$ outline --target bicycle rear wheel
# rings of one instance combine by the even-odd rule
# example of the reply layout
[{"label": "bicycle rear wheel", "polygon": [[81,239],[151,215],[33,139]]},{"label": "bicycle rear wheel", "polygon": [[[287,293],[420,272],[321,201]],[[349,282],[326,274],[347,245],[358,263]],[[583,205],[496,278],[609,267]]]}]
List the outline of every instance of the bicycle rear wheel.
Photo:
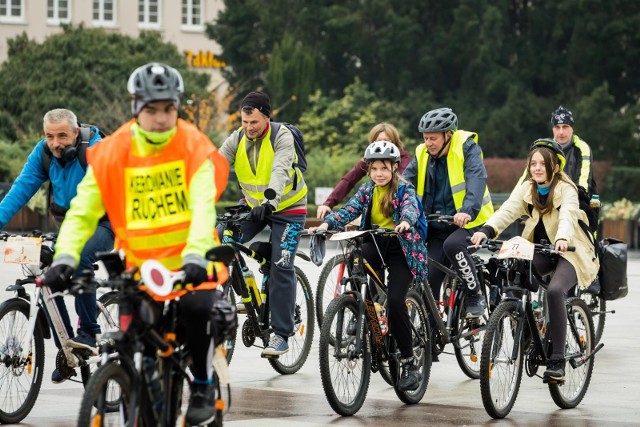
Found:
[{"label": "bicycle rear wheel", "polygon": [[[410,321],[413,326],[412,331],[412,341],[414,357],[421,377],[418,388],[412,391],[402,391],[397,388],[397,381],[394,386],[395,391],[400,400],[406,404],[417,404],[423,397],[426,392],[430,376],[432,361],[431,357],[430,332],[427,312],[420,296],[415,290],[410,290],[407,295],[406,302]],[[397,369],[391,369],[391,372],[397,371]]]},{"label": "bicycle rear wheel", "polygon": [[277,358],[269,358],[269,362],[276,372],[283,374],[292,374],[298,371],[304,364],[308,357],[312,345],[315,322],[314,316],[313,295],[309,282],[303,271],[299,268],[295,266],[296,274],[296,298],[294,316],[294,328],[293,335],[289,337],[288,341],[289,351],[281,355]]},{"label": "bicycle rear wheel", "polygon": [[[29,318],[29,304],[23,300],[15,298],[4,302],[0,306],[0,370],[0,423],[18,423],[28,415],[36,402],[41,386],[44,367],[44,336],[41,322],[36,322],[33,334],[25,337],[28,328]],[[23,360],[21,355],[24,348],[29,348],[27,358]]]},{"label": "bicycle rear wheel", "polygon": [[316,292],[316,316],[319,329],[322,325],[323,314],[330,302],[337,296],[338,286],[345,273],[345,258],[343,254],[337,254],[326,262],[321,271],[318,282]]},{"label": "bicycle rear wheel", "polygon": [[[87,383],[80,407],[78,418],[78,427],[97,425],[105,427],[112,426],[120,426],[130,418],[131,414],[129,406],[130,392],[130,379],[128,373],[120,364],[108,363],[99,368],[91,377]],[[108,408],[112,402],[116,403],[117,411],[112,411]],[[137,425],[145,425],[141,417]]]},{"label": "bicycle rear wheel", "polygon": [[594,338],[594,346],[600,342],[604,330],[606,318],[606,301],[601,296],[592,294],[581,289],[577,291],[577,295],[584,301],[592,314]]},{"label": "bicycle rear wheel", "polygon": [[362,406],[366,397],[369,385],[371,369],[371,356],[368,333],[364,319],[362,330],[354,332],[362,336],[362,348],[357,352],[355,346],[356,338],[354,333],[347,333],[348,326],[352,319],[358,318],[358,303],[352,296],[342,295],[333,300],[329,305],[325,313],[321,330],[319,348],[320,373],[325,395],[330,405],[335,412],[343,416],[355,415]]},{"label": "bicycle rear wheel", "polygon": [[[454,343],[454,351],[458,364],[465,375],[472,379],[476,379],[480,378],[480,355],[486,330],[486,325],[489,319],[488,307],[485,311],[481,317],[473,319],[467,319],[465,311],[466,303],[466,291],[461,291],[465,293],[460,301],[460,305],[457,309],[456,317],[453,321],[454,325],[453,331],[460,336]],[[487,293],[483,293],[483,297],[486,297]],[[490,305],[485,301],[487,307]]]},{"label": "bicycle rear wheel", "polygon": [[[584,301],[577,297],[567,300],[567,310],[568,320],[565,353],[566,361],[571,361],[571,356],[575,356],[576,363],[590,355],[594,347],[593,323],[590,310]],[[593,370],[594,359],[593,357],[583,364],[574,369],[570,363],[566,363],[565,370],[565,381],[562,385],[549,383],[549,389],[554,402],[562,409],[574,408],[581,402],[588,388]]]},{"label": "bicycle rear wheel", "polygon": [[516,400],[522,378],[523,364],[523,351],[521,345],[514,359],[513,355],[515,343],[515,338],[518,322],[523,320],[518,315],[516,301],[503,301],[493,312],[488,324],[483,344],[480,363],[480,382],[482,399],[486,412],[493,418],[503,418],[509,414]]}]

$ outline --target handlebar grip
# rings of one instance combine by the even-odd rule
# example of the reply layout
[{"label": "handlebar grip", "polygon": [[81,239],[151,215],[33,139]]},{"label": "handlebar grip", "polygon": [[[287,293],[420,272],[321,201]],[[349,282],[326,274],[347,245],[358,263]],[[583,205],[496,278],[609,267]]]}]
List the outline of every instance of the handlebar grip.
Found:
[{"label": "handlebar grip", "polygon": [[567,251],[574,252],[576,248],[574,247],[576,246],[568,246]]}]

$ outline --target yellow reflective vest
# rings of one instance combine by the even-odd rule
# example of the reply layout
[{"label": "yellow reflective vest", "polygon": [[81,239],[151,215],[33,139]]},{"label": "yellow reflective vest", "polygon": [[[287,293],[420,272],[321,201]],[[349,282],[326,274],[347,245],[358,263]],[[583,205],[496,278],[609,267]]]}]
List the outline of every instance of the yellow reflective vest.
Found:
[{"label": "yellow reflective vest", "polygon": [[[272,173],[272,167],[274,159],[274,151],[271,141],[270,134],[273,128],[269,127],[267,134],[263,137],[257,159],[254,159],[255,168],[255,172],[252,170],[251,163],[248,157],[246,144],[247,144],[246,134],[243,134],[238,146],[235,162],[235,171],[244,195],[249,206],[254,207],[260,205],[264,197],[264,192],[269,186]],[[289,170],[289,181],[285,187],[281,198],[277,208],[277,212],[285,210],[306,196],[308,189],[302,178],[302,174],[297,168],[293,167]],[[294,179],[296,174],[298,184],[296,189],[293,188]],[[298,185],[302,182],[305,185]]]},{"label": "yellow reflective vest", "polygon": [[[449,143],[449,150],[447,156],[447,168],[449,180],[456,210],[461,210],[466,193],[466,186],[464,174],[464,157],[463,146],[467,139],[472,138],[475,143],[479,140],[476,133],[461,130],[457,130],[453,134]],[[425,191],[426,180],[429,155],[425,145],[421,143],[416,149],[416,158],[418,167],[417,172],[417,186],[416,193],[421,199]],[[494,212],[489,191],[486,185],[481,208],[476,218],[466,224],[465,228],[470,229],[485,223]]]}]

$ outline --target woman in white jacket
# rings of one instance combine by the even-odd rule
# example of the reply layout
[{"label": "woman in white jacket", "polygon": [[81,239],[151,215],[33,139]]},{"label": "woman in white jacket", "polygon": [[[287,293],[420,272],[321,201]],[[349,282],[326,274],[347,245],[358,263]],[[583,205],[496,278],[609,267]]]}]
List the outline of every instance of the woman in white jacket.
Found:
[{"label": "woman in white jacket", "polygon": [[[565,363],[564,354],[566,339],[567,314],[565,305],[568,291],[577,283],[585,288],[596,278],[598,270],[598,262],[591,236],[586,233],[579,224],[579,219],[588,224],[586,214],[579,209],[577,187],[562,170],[566,161],[559,145],[551,139],[540,139],[533,143],[528,159],[527,180],[513,190],[509,198],[470,240],[478,246],[484,239],[495,237],[517,219],[526,215],[525,227],[522,236],[532,242],[539,243],[543,240],[554,243],[555,249],[562,254],[556,260],[540,254],[534,256],[533,265],[540,274],[554,273],[547,291],[547,299],[549,306],[549,319],[548,330],[552,347],[551,357],[543,376],[545,380],[563,381]],[[566,251],[570,245],[575,247],[575,251],[570,252]]]}]

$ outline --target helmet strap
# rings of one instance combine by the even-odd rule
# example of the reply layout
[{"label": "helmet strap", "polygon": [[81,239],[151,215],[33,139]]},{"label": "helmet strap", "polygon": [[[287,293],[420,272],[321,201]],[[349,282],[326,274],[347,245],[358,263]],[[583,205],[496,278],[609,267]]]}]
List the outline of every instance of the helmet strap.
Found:
[{"label": "helmet strap", "polygon": [[451,131],[448,131],[446,132],[443,132],[443,136],[444,142],[441,148],[436,155],[435,158],[440,158],[443,151],[447,146],[451,140],[452,136],[453,133],[451,132],[451,134],[448,139],[446,137],[447,132]]}]

